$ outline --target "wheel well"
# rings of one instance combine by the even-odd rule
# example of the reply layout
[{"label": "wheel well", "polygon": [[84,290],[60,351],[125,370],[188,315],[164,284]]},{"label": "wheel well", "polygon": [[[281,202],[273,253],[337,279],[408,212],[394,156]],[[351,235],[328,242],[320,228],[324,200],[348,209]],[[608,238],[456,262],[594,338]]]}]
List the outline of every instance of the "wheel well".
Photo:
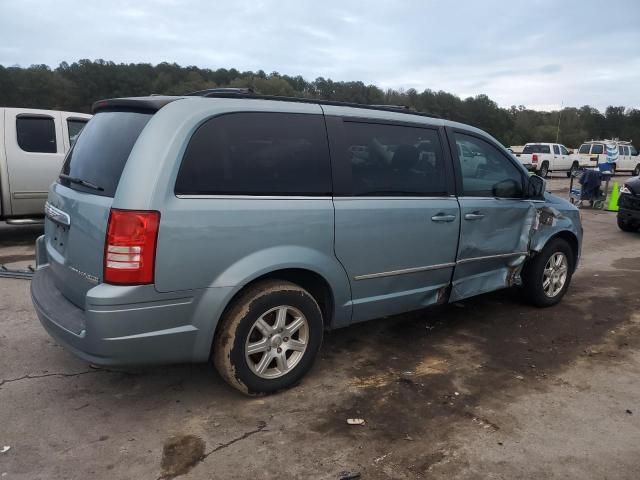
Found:
[{"label": "wheel well", "polygon": [[225,311],[235,301],[237,297],[249,287],[261,281],[268,279],[274,279],[288,281],[297,285],[308,291],[314,298],[317,302],[321,310],[325,327],[330,326],[333,320],[334,304],[333,294],[331,288],[326,280],[320,275],[310,270],[293,268],[273,271],[256,278],[242,287],[233,297],[228,303]]},{"label": "wheel well", "polygon": [[574,262],[574,270],[576,266],[576,259],[578,258],[579,250],[578,240],[576,236],[572,232],[566,231],[562,231],[549,238],[548,242],[556,238],[560,238],[564,240],[569,244],[573,254]]}]

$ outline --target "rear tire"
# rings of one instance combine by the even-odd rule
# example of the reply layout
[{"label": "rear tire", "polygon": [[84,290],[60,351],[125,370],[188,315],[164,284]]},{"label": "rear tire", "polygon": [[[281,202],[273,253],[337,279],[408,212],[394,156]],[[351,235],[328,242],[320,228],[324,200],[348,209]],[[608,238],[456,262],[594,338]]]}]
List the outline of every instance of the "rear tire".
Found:
[{"label": "rear tire", "polygon": [[525,265],[522,272],[522,292],[526,301],[531,304],[538,307],[550,307],[560,302],[569,287],[575,264],[574,254],[568,242],[560,238],[555,238],[548,242],[539,254],[529,260]]},{"label": "rear tire", "polygon": [[248,395],[271,393],[288,388],[298,383],[311,367],[322,343],[323,329],[323,319],[321,310],[316,301],[306,290],[292,283],[279,280],[265,280],[250,287],[233,302],[224,314],[215,337],[213,347],[213,359],[216,369],[228,384]]},{"label": "rear tire", "polygon": [[627,232],[637,232],[640,228],[638,225],[634,225],[624,220],[619,217],[617,217],[617,222],[618,226],[622,231]]},{"label": "rear tire", "polygon": [[539,176],[546,179],[549,172],[549,166],[547,161],[544,161],[541,165],[539,172]]},{"label": "rear tire", "polygon": [[633,176],[640,176],[640,164],[638,164],[633,171]]}]

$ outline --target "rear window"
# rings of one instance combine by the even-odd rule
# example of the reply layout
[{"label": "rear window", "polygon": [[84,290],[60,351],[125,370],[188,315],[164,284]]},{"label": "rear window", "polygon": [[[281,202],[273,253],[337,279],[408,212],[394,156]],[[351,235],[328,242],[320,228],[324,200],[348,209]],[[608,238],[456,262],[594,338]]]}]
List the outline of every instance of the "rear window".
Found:
[{"label": "rear window", "polygon": [[194,195],[303,195],[308,196],[327,195],[331,193],[331,176],[328,146],[324,120],[320,115],[257,112],[253,113],[234,113],[212,118],[199,127],[187,146],[175,185],[175,194]]},{"label": "rear window", "polygon": [[580,146],[579,150],[579,154],[589,154],[590,150],[590,144],[584,144]]},{"label": "rear window", "polygon": [[21,115],[16,120],[17,141],[20,148],[25,152],[38,153],[57,153],[55,126],[54,119],[50,117],[40,116],[27,116]]},{"label": "rear window", "polygon": [[603,152],[603,145],[601,144],[593,144],[592,147],[591,153],[594,154],[602,154]]},{"label": "rear window", "polygon": [[536,153],[545,154],[543,153],[549,154],[551,151],[549,145],[535,144],[529,144],[524,147],[522,154],[532,154]]},{"label": "rear window", "polygon": [[68,132],[70,145],[73,145],[77,139],[77,138],[87,122],[87,120],[73,119],[67,119]]},{"label": "rear window", "polygon": [[100,187],[101,191],[92,189],[65,179],[60,179],[60,183],[76,190],[89,192],[98,195],[113,197],[126,162],[137,139],[151,117],[152,113],[122,112],[102,112],[93,117],[82,130],[68,154],[63,166],[62,173]]}]

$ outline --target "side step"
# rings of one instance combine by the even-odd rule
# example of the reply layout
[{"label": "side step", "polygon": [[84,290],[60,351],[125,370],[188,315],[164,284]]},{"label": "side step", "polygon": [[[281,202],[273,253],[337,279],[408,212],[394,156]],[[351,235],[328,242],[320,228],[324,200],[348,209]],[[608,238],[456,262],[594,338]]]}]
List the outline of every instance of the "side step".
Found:
[{"label": "side step", "polygon": [[19,270],[9,269],[4,266],[0,264],[0,278],[8,278],[23,279],[30,280],[36,271],[30,266],[29,266],[27,270]]},{"label": "side step", "polygon": [[9,219],[5,220],[8,225],[13,225],[17,226],[24,225],[40,225],[44,223],[44,218],[19,218],[15,219]]}]

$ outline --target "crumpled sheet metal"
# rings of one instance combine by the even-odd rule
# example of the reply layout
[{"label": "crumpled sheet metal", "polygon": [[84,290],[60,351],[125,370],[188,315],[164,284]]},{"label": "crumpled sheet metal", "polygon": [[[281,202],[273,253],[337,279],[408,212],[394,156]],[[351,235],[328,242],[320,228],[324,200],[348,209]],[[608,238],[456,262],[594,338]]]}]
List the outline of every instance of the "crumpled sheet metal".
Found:
[{"label": "crumpled sheet metal", "polygon": [[[478,273],[470,275],[465,275],[461,280],[453,280],[450,301],[455,301],[503,288],[521,284],[520,273],[527,258],[532,254],[541,250],[549,238],[559,232],[571,226],[571,221],[563,216],[561,212],[553,207],[535,202],[531,202],[523,222],[520,217],[517,221],[522,222],[516,245],[493,245],[493,250],[500,251],[527,252],[526,254],[510,257],[502,267],[484,272],[479,264]],[[461,258],[469,258],[473,256],[473,251],[468,251],[461,254]]]}]

